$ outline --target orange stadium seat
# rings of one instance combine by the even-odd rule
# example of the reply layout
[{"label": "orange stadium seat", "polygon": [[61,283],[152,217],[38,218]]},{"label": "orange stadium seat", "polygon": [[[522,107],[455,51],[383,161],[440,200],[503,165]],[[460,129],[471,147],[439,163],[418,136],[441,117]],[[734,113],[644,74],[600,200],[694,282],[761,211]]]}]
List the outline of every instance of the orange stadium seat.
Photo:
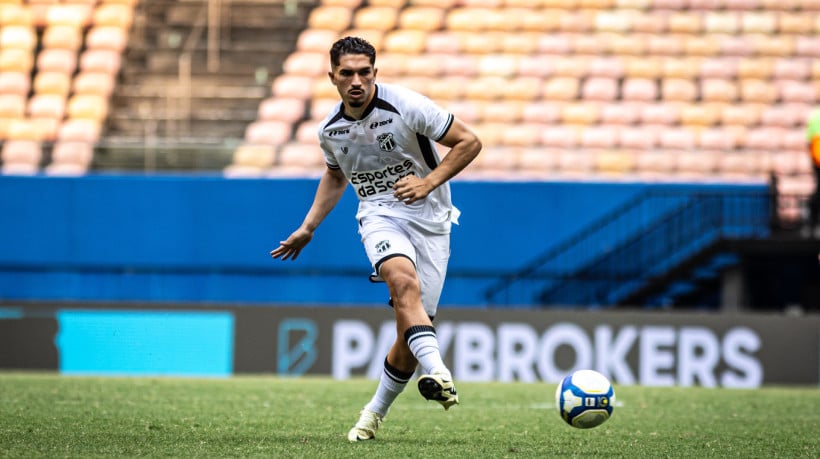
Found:
[{"label": "orange stadium seat", "polygon": [[28,72],[32,69],[34,62],[34,55],[31,50],[17,49],[0,49],[0,72],[6,72],[10,71],[21,72]]},{"label": "orange stadium seat", "polygon": [[74,78],[72,84],[72,91],[76,94],[96,94],[107,98],[112,94],[115,86],[115,75],[104,72],[80,71]]},{"label": "orange stadium seat", "polygon": [[0,72],[0,94],[16,94],[22,96],[27,96],[31,87],[31,78],[27,73],[14,71],[7,72]]},{"label": "orange stadium seat", "polygon": [[0,154],[3,164],[3,172],[7,173],[6,165],[15,165],[15,170],[20,172],[29,171],[36,174],[42,159],[42,147],[40,142],[36,140],[23,139],[17,140],[8,140],[4,142]]},{"label": "orange stadium seat", "polygon": [[45,22],[46,26],[62,25],[80,28],[90,25],[94,6],[87,3],[56,3],[50,6],[46,12]]},{"label": "orange stadium seat", "polygon": [[738,97],[738,88],[735,81],[721,78],[702,78],[700,84],[700,91],[701,99],[705,102],[716,102],[735,103]]},{"label": "orange stadium seat", "polygon": [[98,26],[115,26],[127,30],[131,27],[133,20],[134,10],[132,6],[121,3],[109,3],[103,2],[96,6],[92,12],[91,23]]},{"label": "orange stadium seat", "polygon": [[446,10],[443,8],[415,6],[410,6],[401,11],[398,20],[400,27],[406,29],[413,29],[429,31],[436,31],[441,29],[444,24]]},{"label": "orange stadium seat", "polygon": [[67,49],[62,49],[48,48],[42,50],[37,54],[36,65],[38,72],[58,72],[67,75],[73,74],[77,67],[78,63],[77,55],[74,51]]},{"label": "orange stadium seat", "polygon": [[618,130],[618,145],[622,148],[628,150],[652,150],[658,145],[658,132],[652,129],[641,127],[626,127]]},{"label": "orange stadium seat", "polygon": [[27,114],[33,118],[50,118],[58,120],[62,120],[66,112],[66,100],[64,95],[58,94],[35,94],[30,99],[27,106]]},{"label": "orange stadium seat", "polygon": [[637,102],[620,102],[618,103],[605,104],[601,106],[600,115],[600,122],[607,124],[626,125],[632,125],[640,119],[640,115],[645,103]]},{"label": "orange stadium seat", "polygon": [[353,16],[352,9],[342,6],[328,6],[320,5],[312,10],[308,18],[308,26],[313,29],[321,29],[339,32],[350,28]]},{"label": "orange stadium seat", "polygon": [[305,99],[288,97],[271,97],[263,100],[260,104],[258,109],[257,118],[263,121],[283,121],[293,123],[305,117],[306,105]]},{"label": "orange stadium seat", "polygon": [[621,95],[623,100],[630,101],[636,101],[649,102],[657,100],[658,96],[658,90],[656,82],[654,80],[647,78],[628,78],[623,81],[621,89]]},{"label": "orange stadium seat", "polygon": [[45,28],[42,38],[42,44],[45,49],[67,49],[75,52],[81,48],[83,40],[82,28],[65,25],[53,25]]},{"label": "orange stadium seat", "polygon": [[327,53],[331,46],[339,37],[339,33],[333,30],[319,29],[311,29],[309,28],[302,31],[297,39],[296,48],[298,51]]},{"label": "orange stadium seat", "polygon": [[32,27],[21,25],[8,25],[0,28],[0,47],[7,49],[18,49],[30,51],[36,47],[37,43],[37,37],[35,31]]},{"label": "orange stadium seat", "polygon": [[329,59],[326,53],[297,51],[290,54],[285,60],[283,64],[283,71],[287,74],[314,77],[327,74],[330,69]]},{"label": "orange stadium seat", "polygon": [[36,73],[34,77],[33,86],[35,93],[40,94],[51,94],[58,95],[64,98],[67,96],[71,88],[71,75],[60,71],[49,71],[45,70]]},{"label": "orange stadium seat", "polygon": [[259,120],[251,123],[246,127],[244,139],[247,143],[258,145],[270,145],[277,146],[286,143],[291,137],[291,124],[283,121],[266,120],[264,121]]},{"label": "orange stadium seat", "polygon": [[93,26],[86,34],[85,46],[89,49],[102,49],[115,51],[121,54],[125,49],[128,41],[127,30],[120,27],[112,26]]},{"label": "orange stadium seat", "polygon": [[27,96],[20,94],[0,94],[0,118],[23,118],[25,114]]},{"label": "orange stadium seat", "polygon": [[13,3],[2,3],[2,7],[0,7],[0,25],[5,26],[9,25],[32,26],[34,25],[34,16],[32,12],[28,7],[21,4]]},{"label": "orange stadium seat", "polygon": [[103,121],[108,116],[108,102],[107,98],[94,94],[75,94],[69,97],[67,108],[67,113],[68,117],[76,119],[88,119],[99,122]]},{"label": "orange stadium seat", "polygon": [[690,79],[676,78],[669,78],[661,80],[661,87],[660,94],[662,99],[667,102],[691,102],[699,97],[698,89],[694,81]]},{"label": "orange stadium seat", "polygon": [[383,45],[384,51],[391,52],[411,54],[415,54],[423,52],[426,47],[426,32],[418,30],[394,30],[386,33]]},{"label": "orange stadium seat", "polygon": [[60,125],[57,135],[57,141],[69,141],[84,142],[93,144],[100,140],[101,126],[99,122],[89,119],[68,119]]},{"label": "orange stadium seat", "polygon": [[118,73],[121,67],[122,57],[121,53],[112,49],[87,49],[81,53],[79,60],[79,70],[84,71],[106,72],[113,75]]},{"label": "orange stadium seat", "polygon": [[393,30],[396,26],[398,22],[398,9],[391,7],[385,7],[369,6],[359,9],[354,13],[353,22],[353,27],[364,29],[380,30],[385,31]]},{"label": "orange stadium seat", "polygon": [[47,175],[81,175],[87,172],[93,159],[93,145],[83,142],[58,142],[53,147],[51,159],[51,163],[47,165],[44,171]]}]

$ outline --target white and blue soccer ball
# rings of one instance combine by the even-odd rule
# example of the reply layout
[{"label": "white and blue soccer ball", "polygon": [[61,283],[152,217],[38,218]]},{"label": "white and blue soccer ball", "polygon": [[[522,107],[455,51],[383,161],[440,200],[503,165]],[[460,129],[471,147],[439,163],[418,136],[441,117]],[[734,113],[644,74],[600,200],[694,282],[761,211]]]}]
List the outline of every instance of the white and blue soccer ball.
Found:
[{"label": "white and blue soccer ball", "polygon": [[591,370],[578,370],[565,377],[558,386],[555,394],[557,409],[562,419],[571,426],[583,429],[593,428],[602,424],[611,417],[615,400],[614,390],[609,380],[601,373]]}]

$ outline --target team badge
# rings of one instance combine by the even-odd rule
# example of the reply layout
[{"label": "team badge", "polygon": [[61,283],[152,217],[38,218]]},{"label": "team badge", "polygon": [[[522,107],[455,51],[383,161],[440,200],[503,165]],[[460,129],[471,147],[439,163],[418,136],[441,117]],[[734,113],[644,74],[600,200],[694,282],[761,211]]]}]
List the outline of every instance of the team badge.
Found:
[{"label": "team badge", "polygon": [[396,145],[392,133],[385,133],[378,136],[377,139],[380,149],[384,151],[389,152],[394,150]]},{"label": "team badge", "polygon": [[383,253],[388,250],[391,246],[389,240],[385,240],[378,242],[375,246],[377,253]]}]

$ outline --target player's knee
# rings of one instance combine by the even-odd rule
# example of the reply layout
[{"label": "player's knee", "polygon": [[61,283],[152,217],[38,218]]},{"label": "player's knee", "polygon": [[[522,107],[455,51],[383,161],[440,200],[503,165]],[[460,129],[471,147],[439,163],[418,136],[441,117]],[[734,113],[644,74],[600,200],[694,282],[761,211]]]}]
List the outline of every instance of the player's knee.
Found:
[{"label": "player's knee", "polygon": [[394,304],[399,306],[404,303],[404,299],[410,296],[416,297],[420,295],[420,286],[418,278],[413,273],[397,272],[392,275],[387,280],[394,300]]}]

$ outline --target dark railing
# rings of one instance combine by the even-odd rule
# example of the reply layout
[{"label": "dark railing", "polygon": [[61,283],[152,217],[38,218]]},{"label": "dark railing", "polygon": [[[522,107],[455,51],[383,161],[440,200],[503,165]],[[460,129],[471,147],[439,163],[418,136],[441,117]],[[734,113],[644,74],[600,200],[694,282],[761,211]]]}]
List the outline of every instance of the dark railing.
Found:
[{"label": "dark railing", "polygon": [[724,239],[764,238],[769,235],[770,216],[769,212],[770,196],[766,190],[701,193],[650,190],[625,203],[564,242],[547,251],[520,270],[503,277],[486,291],[487,303],[497,305],[613,305],[653,279],[671,270]]}]

